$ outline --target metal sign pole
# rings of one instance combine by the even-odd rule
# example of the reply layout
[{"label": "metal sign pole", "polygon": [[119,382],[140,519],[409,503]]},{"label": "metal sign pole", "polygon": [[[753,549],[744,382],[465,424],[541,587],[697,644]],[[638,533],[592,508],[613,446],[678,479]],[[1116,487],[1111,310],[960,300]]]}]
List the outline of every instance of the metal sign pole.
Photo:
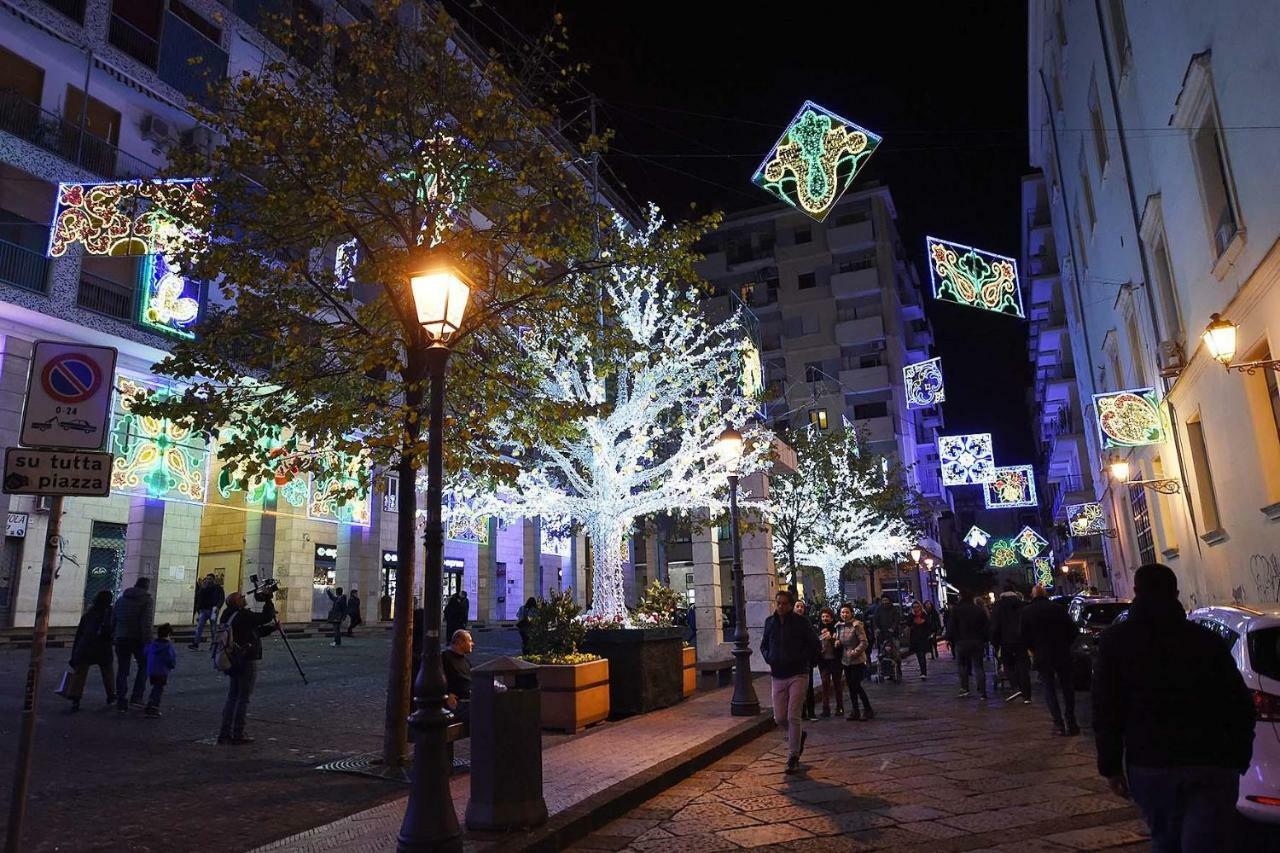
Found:
[{"label": "metal sign pole", "polygon": [[43,556],[29,666],[26,679],[21,726],[18,743],[13,790],[6,839],[6,852],[20,853],[22,826],[24,820],[35,729],[37,697],[47,637],[52,595],[52,587],[58,556],[64,497],[57,495],[52,497],[46,541]]}]

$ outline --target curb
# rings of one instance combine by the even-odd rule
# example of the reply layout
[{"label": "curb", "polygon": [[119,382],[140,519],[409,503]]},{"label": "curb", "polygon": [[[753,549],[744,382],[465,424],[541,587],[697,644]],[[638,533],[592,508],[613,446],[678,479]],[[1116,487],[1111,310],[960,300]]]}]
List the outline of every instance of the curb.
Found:
[{"label": "curb", "polygon": [[620,782],[551,817],[548,823],[517,838],[513,833],[465,832],[466,840],[483,844],[489,841],[507,853],[553,853],[564,849],[700,770],[735,751],[775,727],[773,716],[766,711],[703,743]]}]

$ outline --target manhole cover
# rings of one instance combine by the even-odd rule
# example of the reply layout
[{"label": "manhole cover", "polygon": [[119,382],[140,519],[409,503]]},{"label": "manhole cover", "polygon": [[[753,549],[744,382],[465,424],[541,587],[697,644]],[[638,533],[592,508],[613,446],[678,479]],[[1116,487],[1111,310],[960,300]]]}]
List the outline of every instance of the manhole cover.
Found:
[{"label": "manhole cover", "polygon": [[[315,769],[323,771],[336,772],[367,776],[405,783],[410,782],[410,767],[388,767],[383,764],[380,753],[367,753],[348,757],[320,765]],[[456,774],[469,771],[469,761],[454,757],[452,773]]]}]

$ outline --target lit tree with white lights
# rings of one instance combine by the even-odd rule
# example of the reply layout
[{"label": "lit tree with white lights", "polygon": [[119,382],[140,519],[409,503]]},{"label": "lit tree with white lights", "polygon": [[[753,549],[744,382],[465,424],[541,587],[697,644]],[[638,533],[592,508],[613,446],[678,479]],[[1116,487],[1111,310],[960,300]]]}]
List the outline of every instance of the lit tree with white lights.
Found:
[{"label": "lit tree with white lights", "polygon": [[[613,267],[599,285],[604,325],[562,338],[525,336],[524,345],[540,394],[564,411],[564,429],[543,439],[511,445],[519,471],[513,482],[500,485],[486,510],[509,517],[538,516],[572,520],[584,527],[592,542],[593,577],[591,614],[612,620],[628,620],[623,591],[624,540],[637,518],[660,512],[719,509],[726,493],[726,472],[716,453],[716,440],[727,423],[742,427],[754,408],[743,386],[743,358],[747,340],[738,312],[720,324],[710,324],[696,305],[696,294],[663,280],[657,264]],[[653,210],[645,230],[626,235],[637,255],[663,256],[663,241],[674,239]],[[762,429],[744,429],[748,449],[740,472],[744,476],[762,468],[770,447]]]}]

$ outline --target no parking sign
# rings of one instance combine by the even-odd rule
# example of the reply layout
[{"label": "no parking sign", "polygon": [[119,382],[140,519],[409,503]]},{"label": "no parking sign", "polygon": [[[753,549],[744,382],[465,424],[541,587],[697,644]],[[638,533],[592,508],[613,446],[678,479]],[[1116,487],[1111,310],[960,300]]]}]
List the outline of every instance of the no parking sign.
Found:
[{"label": "no parking sign", "polygon": [[116,348],[54,341],[36,341],[34,348],[19,442],[26,447],[50,447],[100,451],[107,441],[117,352]]}]

